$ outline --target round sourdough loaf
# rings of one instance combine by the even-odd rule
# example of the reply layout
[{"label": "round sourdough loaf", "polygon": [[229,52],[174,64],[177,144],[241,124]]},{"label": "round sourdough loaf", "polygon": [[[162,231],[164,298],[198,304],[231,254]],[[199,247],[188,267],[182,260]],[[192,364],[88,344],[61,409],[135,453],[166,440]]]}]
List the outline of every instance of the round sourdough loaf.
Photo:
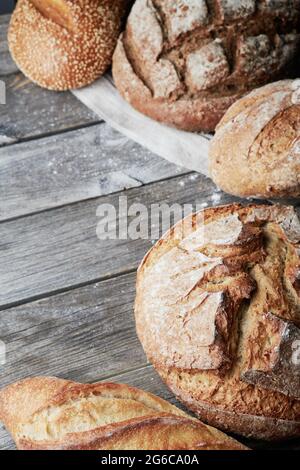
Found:
[{"label": "round sourdough loaf", "polygon": [[278,77],[288,77],[290,72],[287,66],[299,54],[299,34],[300,0],[137,0],[131,11],[124,34],[120,38],[114,55],[113,72],[115,82],[122,96],[141,112],[157,120],[188,131],[212,131],[230,105],[245,93],[257,86],[262,85]]},{"label": "round sourdough loaf", "polygon": [[300,222],[293,208],[281,206],[230,205],[205,210],[183,220],[167,233],[146,256],[138,271],[136,304],[135,308],[137,332],[148,358],[175,395],[204,421],[221,429],[255,438],[271,440],[300,437]]},{"label": "round sourdough loaf", "polygon": [[300,197],[300,80],[285,80],[257,89],[234,104],[225,115],[218,126],[210,148],[210,165],[212,178],[216,184],[226,192],[240,196],[267,197]]},{"label": "round sourdough loaf", "polygon": [[82,87],[90,83],[103,74],[110,65],[114,49],[121,30],[122,21],[130,0],[19,0],[11,19],[8,36],[9,46],[12,56],[18,66],[27,77],[41,86],[53,90],[63,90]]},{"label": "round sourdough loaf", "polygon": [[0,391],[0,418],[15,439],[18,449],[27,450],[178,450],[247,450],[244,446],[217,430],[207,426],[156,396],[125,385],[108,383],[84,384],[48,377],[37,377],[27,379],[11,385]]}]

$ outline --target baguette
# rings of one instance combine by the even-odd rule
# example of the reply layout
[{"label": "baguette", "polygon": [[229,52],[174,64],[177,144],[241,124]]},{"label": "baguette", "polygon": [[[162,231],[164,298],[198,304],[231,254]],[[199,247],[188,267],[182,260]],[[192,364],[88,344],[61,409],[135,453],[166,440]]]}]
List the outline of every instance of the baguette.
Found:
[{"label": "baguette", "polygon": [[27,379],[9,386],[0,392],[0,419],[11,433],[16,443],[18,449],[25,450],[173,450],[245,450],[245,447],[216,429],[211,428],[192,418],[180,410],[155,396],[137,389],[124,385],[108,383],[82,384],[50,377],[38,377]]}]

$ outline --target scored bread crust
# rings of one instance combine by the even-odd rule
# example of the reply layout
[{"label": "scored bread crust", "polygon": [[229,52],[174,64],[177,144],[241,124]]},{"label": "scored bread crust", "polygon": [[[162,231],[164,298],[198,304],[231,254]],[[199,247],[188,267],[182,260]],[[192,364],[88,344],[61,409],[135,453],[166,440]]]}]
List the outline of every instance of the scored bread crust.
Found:
[{"label": "scored bread crust", "polygon": [[116,85],[123,97],[139,111],[157,120],[187,131],[212,131],[230,105],[240,97],[256,87],[278,78],[293,76],[293,71],[288,67],[296,57],[299,45],[300,0],[290,0],[284,3],[265,0],[245,0],[241,2],[234,0],[137,0],[130,13],[125,31],[120,37],[113,59],[113,74]]},{"label": "scored bread crust", "polygon": [[196,99],[181,99],[175,102],[164,100],[155,100],[150,90],[135,72],[126,54],[123,41],[123,35],[120,36],[113,58],[113,75],[115,84],[120,93],[134,108],[159,122],[166,123],[171,126],[181,129],[193,132],[201,131],[208,132],[214,130],[216,126],[227,110],[241,95],[237,94],[223,97],[217,97],[211,98],[203,97]]},{"label": "scored bread crust", "polygon": [[146,256],[138,271],[135,311],[137,332],[148,358],[175,395],[204,421],[225,430],[261,439],[273,440],[300,436],[300,367],[295,348],[300,344],[300,224],[297,214],[292,207],[255,205],[245,206],[234,204],[227,206],[207,209],[180,222],[167,233]]},{"label": "scored bread crust", "polygon": [[125,385],[108,383],[84,384],[48,377],[37,377],[23,380],[7,387],[0,392],[0,418],[11,433],[19,449],[26,450],[167,450],[175,449],[212,450],[246,450],[244,446],[217,430],[207,426],[156,396]]},{"label": "scored bread crust", "polygon": [[22,72],[32,81],[45,88],[59,91],[82,87],[92,82],[104,73],[111,64],[112,57],[122,25],[124,17],[129,5],[130,0],[74,0],[20,0],[19,1],[12,15],[8,33],[8,42],[11,55]]},{"label": "scored bread crust", "polygon": [[284,80],[267,85],[254,91],[235,103],[227,112],[217,127],[216,132],[210,147],[210,173],[215,183],[226,192],[243,197],[300,197],[300,80]]}]

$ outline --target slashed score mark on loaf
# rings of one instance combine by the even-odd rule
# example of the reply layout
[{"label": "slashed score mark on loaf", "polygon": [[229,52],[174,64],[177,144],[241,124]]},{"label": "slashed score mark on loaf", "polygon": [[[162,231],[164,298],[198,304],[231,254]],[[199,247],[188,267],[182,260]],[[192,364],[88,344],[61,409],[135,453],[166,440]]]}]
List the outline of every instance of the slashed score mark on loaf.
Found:
[{"label": "slashed score mark on loaf", "polygon": [[299,422],[300,410],[300,365],[293,361],[293,344],[300,339],[300,225],[298,217],[292,208],[280,206],[253,206],[245,207],[234,205],[206,210],[190,218],[178,224],[158,242],[146,257],[139,270],[137,285],[136,312],[137,331],[147,355],[167,383],[180,399],[182,390],[187,404],[189,395],[222,408],[246,414],[263,415]]}]

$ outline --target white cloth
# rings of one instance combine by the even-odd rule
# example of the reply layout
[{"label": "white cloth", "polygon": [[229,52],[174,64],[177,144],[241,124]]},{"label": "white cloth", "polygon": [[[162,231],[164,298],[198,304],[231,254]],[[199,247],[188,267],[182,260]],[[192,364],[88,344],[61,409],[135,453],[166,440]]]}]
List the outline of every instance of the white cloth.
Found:
[{"label": "white cloth", "polygon": [[173,163],[198,172],[208,176],[208,151],[210,136],[208,135],[191,133],[177,130],[157,122],[149,118],[138,112],[133,108],[121,97],[116,89],[110,76],[106,75],[89,86],[78,90],[74,90],[73,94],[90,109],[114,128],[136,142],[158,155]]}]

